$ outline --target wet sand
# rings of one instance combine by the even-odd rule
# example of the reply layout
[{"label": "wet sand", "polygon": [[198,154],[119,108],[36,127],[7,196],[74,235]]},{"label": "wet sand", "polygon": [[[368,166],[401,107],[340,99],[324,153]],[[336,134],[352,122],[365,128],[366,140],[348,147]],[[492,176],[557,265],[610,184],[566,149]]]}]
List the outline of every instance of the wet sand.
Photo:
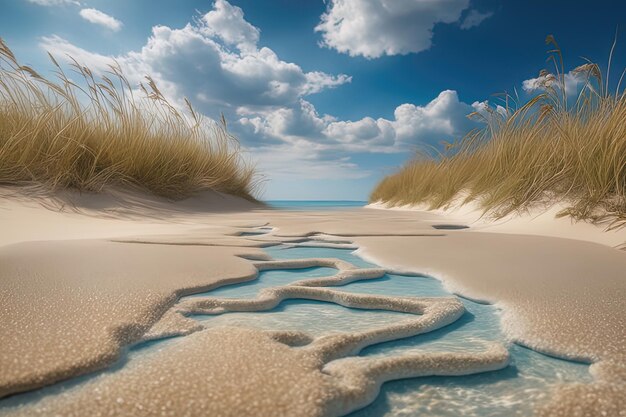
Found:
[{"label": "wet sand", "polygon": [[[140,361],[130,361],[118,372],[101,375],[72,390],[61,392],[54,396],[45,396],[35,404],[6,410],[10,416],[57,415],[78,417],[84,416],[87,409],[90,416],[143,416],[166,415],[242,417],[240,416],[302,416],[319,417],[343,415],[372,401],[377,394],[381,381],[398,371],[385,363],[378,363],[376,367],[364,369],[353,366],[340,366],[322,371],[324,363],[314,351],[293,349],[265,332],[234,327],[225,327],[204,330],[170,342],[164,348],[147,353]],[[426,355],[410,358],[409,363],[392,363],[401,368],[402,376],[419,376],[417,372],[406,372],[418,367],[423,375],[458,374],[501,368],[508,357],[504,348],[492,347],[481,354],[452,354]]]}]

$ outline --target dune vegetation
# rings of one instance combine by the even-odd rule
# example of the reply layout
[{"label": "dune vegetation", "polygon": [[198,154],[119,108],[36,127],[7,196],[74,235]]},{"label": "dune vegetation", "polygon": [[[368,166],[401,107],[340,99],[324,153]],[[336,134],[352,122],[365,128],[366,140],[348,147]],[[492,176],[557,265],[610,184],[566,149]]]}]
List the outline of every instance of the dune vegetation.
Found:
[{"label": "dune vegetation", "polygon": [[473,131],[444,151],[437,154],[421,153],[397,172],[385,178],[379,183],[370,196],[371,202],[384,202],[391,205],[424,204],[433,209],[475,201],[491,216],[500,217],[516,211],[524,211],[534,206],[560,202],[568,207],[559,214],[581,219],[608,222],[611,228],[626,224],[626,93],[621,89],[622,73],[615,89],[610,89],[609,77],[611,56],[605,78],[597,64],[588,61],[570,73],[583,81],[583,88],[573,98],[565,89],[566,76],[560,49],[553,37],[549,36],[545,42],[555,48],[550,51],[549,62],[554,63],[554,71],[543,70],[537,79],[543,92],[522,105],[518,105],[515,97],[504,95],[505,105],[498,111],[490,107],[468,116],[481,118],[485,127]]},{"label": "dune vegetation", "polygon": [[172,199],[182,199],[202,190],[213,190],[250,199],[254,184],[254,169],[243,159],[236,139],[228,133],[224,119],[219,123],[203,119],[186,99],[186,109],[178,109],[168,102],[151,78],[146,77],[146,83],[133,87],[114,62],[106,72],[99,75],[74,60],[69,77],[50,54],[55,70],[54,80],[42,76],[30,67],[20,64],[4,41],[0,40],[0,185],[37,185],[52,190],[68,188],[84,191],[98,192],[109,186],[130,186]]}]

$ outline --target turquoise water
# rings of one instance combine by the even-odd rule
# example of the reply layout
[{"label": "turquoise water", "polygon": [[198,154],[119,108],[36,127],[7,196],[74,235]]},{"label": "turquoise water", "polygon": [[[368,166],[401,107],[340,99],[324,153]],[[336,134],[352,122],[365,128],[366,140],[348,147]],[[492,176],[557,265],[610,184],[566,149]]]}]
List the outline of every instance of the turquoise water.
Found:
[{"label": "turquoise water", "polygon": [[346,208],[362,207],[366,205],[367,201],[349,201],[327,200],[269,200],[265,202],[272,208],[288,210],[326,210]]},{"label": "turquoise water", "polygon": [[[350,417],[412,417],[451,416],[486,417],[531,416],[534,404],[548,399],[552,385],[559,383],[592,381],[587,365],[556,359],[516,345],[510,345],[511,365],[503,370],[467,376],[414,378],[390,382],[383,385],[379,396],[372,404],[351,414]],[[215,316],[205,315],[192,316],[208,327],[230,325],[275,330],[300,330],[316,336],[339,332],[366,330],[407,318],[403,313],[345,308],[331,303],[296,299],[285,301],[271,311],[263,312],[229,313]],[[412,352],[435,351],[480,351],[488,341],[506,342],[499,325],[499,311],[494,307],[462,299],[467,311],[458,321],[434,332],[368,347],[360,353],[366,357],[386,356]],[[437,280],[429,277],[388,274],[381,278],[353,283],[333,289],[350,292],[409,296],[450,296]],[[184,337],[142,343],[129,349],[127,356],[109,369],[63,382],[46,388],[0,400],[0,413],[4,407],[30,403],[46,396],[65,393],[104,373],[117,372],[130,362],[141,360],[142,356],[171,343],[184,343]],[[230,285],[190,297],[209,296],[231,298],[252,298],[263,288],[285,285],[300,279],[333,275],[336,271],[331,268],[320,267],[295,270],[272,270],[260,272],[258,280]],[[361,267],[375,266],[353,255],[350,251],[324,248],[288,248],[280,246],[265,249],[268,254],[277,259],[324,257],[340,258]]]},{"label": "turquoise water", "polygon": [[337,271],[333,268],[317,267],[315,268],[308,268],[293,270],[283,270],[261,271],[257,280],[236,284],[224,286],[204,293],[197,293],[188,297],[202,297],[206,296],[232,298],[253,298],[261,288],[272,287],[286,285],[299,280],[305,278],[332,276]]},{"label": "turquoise water", "polygon": [[[383,385],[380,395],[373,404],[349,415],[355,417],[461,416],[489,417],[504,416],[531,416],[534,403],[547,400],[551,386],[560,382],[591,382],[588,365],[553,358],[513,344],[509,346],[511,365],[504,370],[468,376],[416,378],[390,382]],[[207,326],[230,325],[255,327],[270,330],[301,330],[316,336],[344,331],[358,331],[380,326],[407,317],[402,313],[384,311],[351,309],[328,303],[305,300],[287,300],[269,312],[231,313],[216,316],[195,316]],[[431,333],[368,347],[361,352],[361,356],[385,356],[403,353],[430,351],[481,351],[487,341],[508,344],[500,329],[498,310],[493,306],[462,299],[467,311],[457,322]],[[440,282],[430,277],[388,274],[379,279],[356,282],[334,289],[348,292],[405,296],[451,296],[443,288]],[[257,281],[223,287],[210,292],[211,296],[234,298],[252,298],[260,289],[284,284],[306,278],[332,275],[335,271],[329,268],[309,268],[289,271],[279,270],[261,272]],[[269,255],[277,259],[328,257],[340,258],[361,267],[374,267],[348,251],[323,248],[294,248],[275,247],[266,249]]]}]

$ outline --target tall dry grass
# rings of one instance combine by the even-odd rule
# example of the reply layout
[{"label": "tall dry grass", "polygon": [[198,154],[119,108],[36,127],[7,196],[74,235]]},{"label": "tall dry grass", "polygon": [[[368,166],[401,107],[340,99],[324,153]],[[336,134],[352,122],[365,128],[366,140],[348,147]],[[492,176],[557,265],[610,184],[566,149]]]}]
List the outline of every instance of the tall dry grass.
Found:
[{"label": "tall dry grass", "polygon": [[180,199],[202,190],[214,190],[250,199],[253,186],[254,170],[242,160],[237,141],[227,132],[225,123],[212,123],[198,115],[187,100],[188,115],[184,115],[170,104],[148,76],[146,85],[140,85],[141,93],[135,92],[117,65],[112,65],[105,74],[98,76],[74,60],[72,67],[74,82],[50,54],[50,58],[55,67],[56,81],[45,78],[29,67],[20,64],[4,41],[0,38],[0,184],[18,185],[39,184],[52,189],[68,188],[98,192],[107,186],[134,186],[167,198]]},{"label": "tall dry grass", "polygon": [[604,79],[598,64],[588,62],[572,71],[584,81],[584,87],[573,99],[565,92],[565,77],[561,52],[554,38],[550,36],[546,42],[554,47],[550,56],[555,68],[554,72],[542,71],[539,77],[545,92],[521,106],[511,105],[512,97],[506,97],[506,113],[488,109],[486,113],[476,113],[469,116],[482,118],[485,123],[484,129],[471,132],[447,152],[434,157],[419,155],[398,172],[383,179],[371,194],[370,201],[382,201],[393,205],[423,203],[435,208],[476,200],[488,214],[498,217],[536,205],[559,201],[568,205],[560,214],[595,221],[610,221],[612,226],[622,225],[626,220],[626,94],[621,88],[622,74],[615,90],[610,91],[608,79]]}]

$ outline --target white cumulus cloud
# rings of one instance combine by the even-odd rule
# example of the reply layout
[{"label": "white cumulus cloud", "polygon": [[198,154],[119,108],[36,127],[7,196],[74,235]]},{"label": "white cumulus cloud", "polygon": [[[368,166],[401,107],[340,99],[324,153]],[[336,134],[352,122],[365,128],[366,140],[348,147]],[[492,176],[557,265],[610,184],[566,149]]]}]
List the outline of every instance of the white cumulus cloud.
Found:
[{"label": "white cumulus cloud", "polygon": [[424,106],[406,103],[395,108],[393,119],[365,117],[355,121],[341,120],[329,115],[320,115],[311,103],[301,99],[297,106],[275,110],[267,114],[243,117],[238,121],[250,134],[265,139],[265,143],[290,143],[294,145],[311,142],[310,152],[313,148],[318,155],[335,154],[340,152],[389,153],[405,152],[422,145],[438,145],[442,140],[450,141],[460,138],[468,131],[477,126],[476,122],[469,120],[466,116],[474,111],[472,105],[460,101],[456,92],[452,90],[445,90]]},{"label": "white cumulus cloud", "polygon": [[493,16],[494,12],[487,12],[483,13],[476,10],[470,10],[461,23],[459,28],[466,30],[479,25],[485,20],[492,16]]},{"label": "white cumulus cloud", "polygon": [[383,55],[396,55],[423,51],[429,49],[432,43],[433,29],[436,23],[452,23],[459,20],[463,11],[469,7],[469,0],[443,0],[435,1],[413,0],[331,0],[315,31],[322,33],[322,45],[353,56],[363,56],[367,58],[377,58]]},{"label": "white cumulus cloud", "polygon": [[465,116],[473,110],[472,106],[461,101],[455,91],[446,90],[424,105],[406,103],[398,106],[390,119],[366,116],[356,120],[341,120],[335,116],[321,113],[307,100],[307,96],[350,82],[351,78],[345,74],[334,75],[319,71],[305,71],[297,64],[283,60],[270,48],[261,44],[260,30],[246,20],[242,10],[223,0],[218,0],[210,11],[181,28],[155,26],[143,48],[113,57],[85,50],[58,36],[53,35],[42,38],[42,47],[61,59],[69,55],[98,71],[104,71],[114,58],[134,85],[150,74],[166,96],[181,106],[183,96],[189,98],[197,110],[214,119],[224,114],[233,133],[239,137],[245,149],[249,150],[260,169],[273,176],[308,178],[362,178],[370,173],[350,160],[354,153],[398,153],[410,151],[421,143],[436,145],[442,140],[452,140],[461,136],[474,125]]},{"label": "white cumulus cloud", "polygon": [[82,18],[90,22],[104,27],[114,31],[119,31],[123,25],[121,21],[99,10],[92,8],[85,8],[81,9],[79,13]]},{"label": "white cumulus cloud", "polygon": [[[115,58],[129,77],[151,74],[155,80],[176,98],[189,97],[201,110],[221,112],[242,107],[249,109],[290,105],[297,102],[300,97],[350,82],[351,77],[341,74],[336,76],[317,71],[306,72],[298,65],[280,59],[272,49],[258,45],[259,30],[243,19],[243,12],[224,1],[217,1],[214,9],[193,22],[179,29],[163,26],[155,26],[145,45],[138,51],[133,51],[117,57],[108,57],[87,51],[58,36],[43,37],[42,46],[47,50],[62,57],[70,55],[86,63],[101,67],[103,63]],[[217,30],[228,21],[231,29],[228,33]]]},{"label": "white cumulus cloud", "polygon": [[260,37],[260,30],[245,20],[243,12],[241,8],[234,6],[224,0],[217,0],[214,4],[214,9],[201,17],[204,24],[201,29],[207,36],[221,38],[226,44],[235,46],[241,50],[255,50]]},{"label": "white cumulus cloud", "polygon": [[[523,81],[522,86],[523,90],[530,93],[537,91],[544,91],[550,87],[560,89],[560,85],[554,75],[550,74],[546,75],[541,75],[535,78],[531,78]],[[566,73],[563,78],[564,81],[565,91],[567,95],[575,95],[579,90],[579,86],[585,84],[586,80],[585,74],[581,73],[574,73],[571,71]]]},{"label": "white cumulus cloud", "polygon": [[459,100],[457,92],[453,90],[444,90],[437,97],[424,106],[417,106],[413,104],[404,104],[396,108],[394,115],[396,119],[394,123],[399,141],[403,143],[424,143],[435,145],[442,140],[453,140],[461,137],[470,129],[476,125],[466,117],[473,111],[472,106]]},{"label": "white cumulus cloud", "polygon": [[80,5],[79,1],[73,0],[27,0],[28,2],[43,6],[58,6],[67,5],[69,4]]},{"label": "white cumulus cloud", "polygon": [[45,50],[50,52],[57,58],[65,59],[66,60],[70,57],[75,59],[80,63],[86,64],[93,70],[100,72],[106,71],[113,62],[113,57],[103,55],[85,50],[56,35],[52,35],[50,36],[45,36],[41,38],[40,46]]},{"label": "white cumulus cloud", "polygon": [[365,117],[357,121],[336,121],[328,124],[322,132],[327,138],[332,139],[342,146],[357,148],[367,148],[377,146],[390,147],[387,149],[391,150],[395,144],[396,135],[396,131],[392,122],[383,118],[374,119],[370,117]]}]

